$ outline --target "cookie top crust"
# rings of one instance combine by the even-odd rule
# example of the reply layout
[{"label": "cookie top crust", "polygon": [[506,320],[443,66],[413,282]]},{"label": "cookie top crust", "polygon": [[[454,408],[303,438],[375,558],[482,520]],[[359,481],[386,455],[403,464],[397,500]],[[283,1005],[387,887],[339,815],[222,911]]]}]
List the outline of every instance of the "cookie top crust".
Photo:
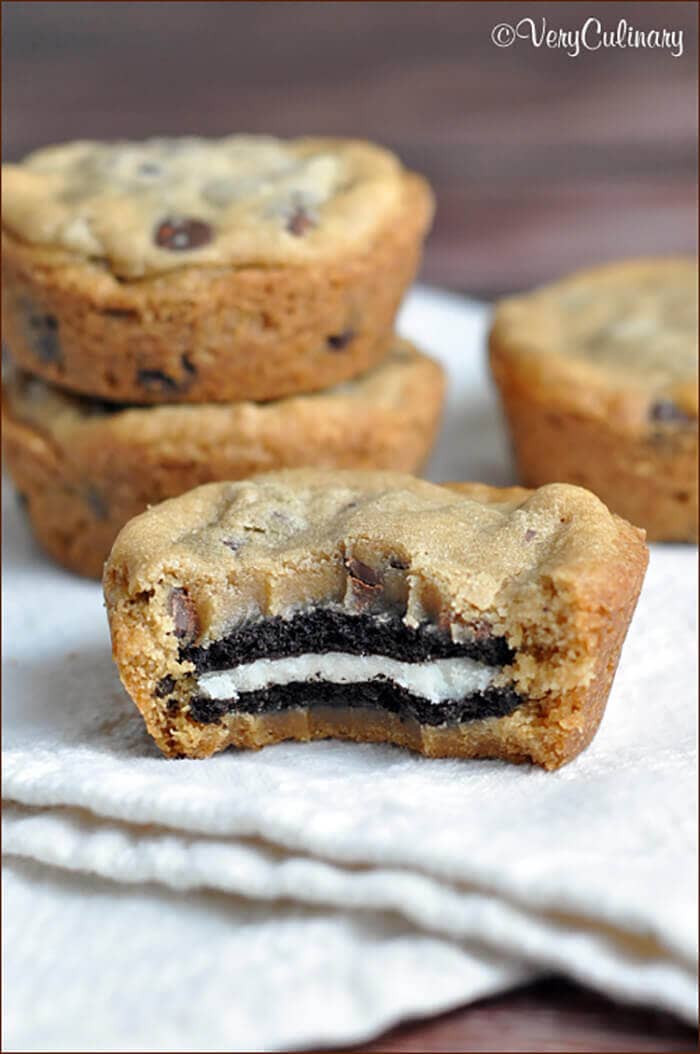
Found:
[{"label": "cookie top crust", "polygon": [[[506,299],[497,306],[491,336],[492,351],[531,362],[533,372],[549,370],[563,382],[588,387],[589,391],[624,389],[651,403],[646,412],[652,421],[672,420],[671,406],[686,415],[697,417],[698,329],[697,263],[693,259],[680,257],[630,260],[589,269],[521,296]],[[635,408],[628,406],[631,417]]]},{"label": "cookie top crust", "polygon": [[515,487],[503,491],[480,484],[435,485],[400,473],[298,469],[262,475],[247,481],[209,484],[155,506],[126,525],[116,540],[104,574],[106,602],[185,587],[197,613],[196,642],[205,645],[231,629],[233,612],[237,621],[288,614],[318,602],[346,603],[349,574],[361,605],[370,602],[380,582],[383,604],[398,590],[407,626],[448,618],[454,638],[461,623],[469,634],[484,613],[494,633],[508,633],[509,642],[517,647],[520,627],[542,609],[542,593],[568,592],[583,609],[602,603],[628,561],[642,565],[646,558],[643,534],[611,514],[594,495],[577,487],[554,483],[531,493]]},{"label": "cookie top crust", "polygon": [[186,266],[298,266],[364,246],[419,190],[428,222],[433,200],[425,180],[406,172],[393,154],[366,141],[323,138],[285,140],[260,136],[235,135],[216,140],[195,137],[154,138],[139,142],[80,141],[38,149],[20,163],[3,165],[3,227],[27,242],[106,262],[116,275],[128,279],[154,275]]},{"label": "cookie top crust", "polygon": [[103,436],[108,432],[126,442],[142,445],[150,440],[172,442],[173,435],[182,436],[241,422],[251,432],[257,425],[262,429],[278,419],[300,420],[300,411],[311,428],[313,418],[327,415],[340,401],[349,405],[401,408],[407,381],[417,374],[427,382],[441,378],[440,367],[406,340],[396,337],[391,351],[379,365],[357,378],[318,392],[261,403],[242,401],[230,403],[171,404],[145,407],[137,404],[112,403],[68,392],[13,367],[8,368],[3,379],[3,411],[16,420],[59,438],[75,437],[77,433]]}]

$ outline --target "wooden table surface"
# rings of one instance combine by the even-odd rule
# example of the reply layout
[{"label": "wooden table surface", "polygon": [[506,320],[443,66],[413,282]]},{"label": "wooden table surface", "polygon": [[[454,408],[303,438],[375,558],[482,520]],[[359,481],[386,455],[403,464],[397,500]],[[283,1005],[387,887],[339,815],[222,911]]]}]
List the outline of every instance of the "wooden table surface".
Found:
[{"label": "wooden table surface", "polygon": [[419,1052],[541,1052],[583,1052],[604,1051],[610,1054],[678,1051],[687,1052],[697,1050],[697,1034],[668,1015],[640,1008],[623,1007],[563,979],[551,979],[527,986],[504,996],[478,1002],[467,1008],[420,1023],[404,1025],[355,1050],[354,1054],[415,1054]]},{"label": "wooden table surface", "polygon": [[[615,256],[696,250],[697,9],[694,3],[265,3],[19,2],[3,2],[4,157],[9,161],[46,142],[81,137],[138,137],[154,133],[224,134],[236,130],[290,135],[310,133],[364,136],[387,144],[432,180],[439,201],[435,225],[425,255],[422,280],[489,298],[535,284],[573,268]],[[617,1006],[563,981],[554,979],[425,1023],[408,1025],[365,1047],[366,1051],[678,1051],[696,1049],[695,1033],[667,1016]],[[667,28],[684,30],[684,54],[675,58],[666,50],[604,48],[574,56],[521,41],[500,49],[489,41],[493,25],[529,17],[552,28],[579,28],[591,14],[613,29],[622,17],[636,29]]]}]

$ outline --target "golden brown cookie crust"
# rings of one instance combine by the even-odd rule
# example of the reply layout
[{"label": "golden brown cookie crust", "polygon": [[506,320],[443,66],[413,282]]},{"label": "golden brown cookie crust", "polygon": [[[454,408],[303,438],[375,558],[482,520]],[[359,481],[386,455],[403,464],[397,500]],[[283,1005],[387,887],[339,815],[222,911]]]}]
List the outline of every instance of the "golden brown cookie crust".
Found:
[{"label": "golden brown cookie crust", "polygon": [[528,487],[563,480],[590,488],[615,512],[646,529],[650,540],[696,541],[698,508],[697,458],[697,270],[691,259],[631,260],[586,271],[529,294],[504,301],[496,309],[489,342],[491,364],[510,430],[520,479]]},{"label": "golden brown cookie crust", "polygon": [[18,365],[61,387],[105,399],[135,403],[260,401],[326,388],[352,378],[377,364],[389,348],[394,318],[402,296],[417,271],[422,240],[432,215],[432,200],[424,181],[407,175],[400,209],[389,217],[372,243],[333,259],[292,267],[188,267],[141,281],[123,282],[94,262],[69,254],[64,250],[32,246],[6,233],[3,237],[3,307],[6,343]]},{"label": "golden brown cookie crust", "polygon": [[126,522],[149,506],[213,480],[234,480],[269,470],[306,465],[364,469],[380,468],[411,472],[419,470],[430,452],[440,418],[445,384],[441,366],[405,341],[397,338],[387,359],[362,377],[329,391],[271,402],[127,408],[113,413],[20,374],[6,382],[3,400],[3,442],[6,462],[19,491],[25,496],[32,524],[41,543],[57,561],[80,574],[99,578],[114,539]]},{"label": "golden brown cookie crust", "polygon": [[[556,484],[533,492],[463,484],[441,487],[394,473],[331,473],[297,470],[235,484],[210,485],[161,506],[129,523],[117,539],[105,571],[104,585],[115,658],[125,687],[144,715],[149,730],[164,753],[203,757],[231,745],[256,747],[285,738],[317,738],[329,735],[394,742],[433,756],[526,758],[553,769],[574,757],[591,740],[600,720],[648,560],[642,533],[611,514],[594,496],[579,488]],[[524,702],[505,716],[417,730],[413,721],[357,710],[300,709],[283,715],[227,713],[211,724],[192,719],[188,708],[194,667],[183,659],[173,627],[172,592],[185,597],[186,628],[203,648],[231,631],[232,620],[284,617],[291,611],[331,603],[356,611],[374,603],[378,596],[403,606],[405,625],[420,626],[427,620],[460,641],[483,632],[506,639],[515,657],[494,683],[513,686]],[[352,569],[357,562],[377,575],[382,586],[358,587]],[[173,683],[168,706],[157,691],[164,677]]]}]

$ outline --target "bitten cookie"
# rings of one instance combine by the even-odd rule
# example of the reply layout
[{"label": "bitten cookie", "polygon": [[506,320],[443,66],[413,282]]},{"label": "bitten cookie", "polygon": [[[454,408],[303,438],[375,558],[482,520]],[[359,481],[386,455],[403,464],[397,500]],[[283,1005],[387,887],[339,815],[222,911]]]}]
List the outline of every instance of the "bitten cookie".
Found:
[{"label": "bitten cookie", "polygon": [[363,141],[327,139],[280,140],[264,137],[234,136],[218,140],[187,138],[114,143],[78,142],[38,150],[20,164],[3,166],[3,283],[5,338],[16,361],[27,370],[65,388],[109,400],[140,403],[266,400],[329,387],[369,369],[388,351],[397,306],[415,271],[433,208],[431,190],[422,178],[406,171],[391,153]]},{"label": "bitten cookie", "polygon": [[511,432],[520,478],[525,485],[535,486],[554,481],[578,483],[594,491],[609,507],[630,521],[645,528],[651,540],[697,541],[698,490],[697,481],[697,324],[697,267],[689,258],[625,261],[582,272],[529,294],[505,300],[497,307],[490,337],[490,360]]},{"label": "bitten cookie", "polygon": [[115,659],[124,685],[144,716],[149,731],[165,754],[205,757],[230,745],[256,748],[285,739],[339,738],[399,744],[430,756],[489,757],[535,762],[553,770],[575,756],[589,743],[600,721],[648,560],[642,532],[611,514],[595,496],[580,488],[555,484],[531,493],[516,487],[503,491],[480,484],[438,486],[396,473],[297,470],[258,477],[247,482],[211,484],[153,508],[130,522],[118,536],[105,570],[104,587]]},{"label": "bitten cookie", "polygon": [[325,392],[260,404],[250,402],[149,407],[122,407],[67,394],[25,374],[14,373],[5,385],[3,404],[3,444],[8,467],[20,492],[24,495],[36,535],[52,557],[76,572],[98,578],[120,527],[146,507],[208,481],[237,479],[271,469],[309,465],[416,471],[429,454],[440,417],[445,380],[441,366],[397,337],[392,352],[382,364],[355,380]]}]

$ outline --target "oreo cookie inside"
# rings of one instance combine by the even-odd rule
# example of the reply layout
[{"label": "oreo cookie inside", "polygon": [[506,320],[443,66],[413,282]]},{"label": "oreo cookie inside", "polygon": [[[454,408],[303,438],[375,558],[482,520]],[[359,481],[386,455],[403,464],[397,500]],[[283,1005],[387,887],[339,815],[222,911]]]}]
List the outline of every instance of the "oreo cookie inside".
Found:
[{"label": "oreo cookie inside", "polygon": [[308,708],[318,706],[342,709],[380,709],[432,726],[505,716],[524,702],[511,687],[489,688],[460,700],[434,704],[389,681],[374,680],[348,685],[314,681],[298,682],[243,694],[236,699],[222,700],[196,696],[190,702],[190,716],[200,723],[215,723],[228,712],[259,714],[278,712],[296,707]]},{"label": "oreo cookie inside", "polygon": [[341,608],[327,607],[299,613],[290,618],[276,617],[242,626],[229,636],[206,647],[187,645],[180,648],[180,657],[194,663],[198,687],[189,705],[190,716],[199,723],[214,723],[230,712],[260,715],[296,708],[319,707],[382,710],[432,726],[503,716],[524,702],[512,688],[490,683],[503,667],[511,663],[515,655],[504,638],[480,635],[479,639],[453,641],[449,635],[428,622],[412,628],[395,615],[351,614]]},{"label": "oreo cookie inside", "polygon": [[409,663],[464,656],[492,666],[506,666],[513,661],[514,653],[503,637],[481,636],[477,639],[456,642],[433,624],[426,622],[415,628],[407,625],[396,615],[351,614],[342,609],[328,606],[301,612],[290,618],[278,616],[242,625],[228,636],[205,647],[190,645],[180,649],[180,660],[193,662],[197,674],[224,669],[261,658],[274,659],[310,653],[344,652],[354,655],[381,655]]}]

